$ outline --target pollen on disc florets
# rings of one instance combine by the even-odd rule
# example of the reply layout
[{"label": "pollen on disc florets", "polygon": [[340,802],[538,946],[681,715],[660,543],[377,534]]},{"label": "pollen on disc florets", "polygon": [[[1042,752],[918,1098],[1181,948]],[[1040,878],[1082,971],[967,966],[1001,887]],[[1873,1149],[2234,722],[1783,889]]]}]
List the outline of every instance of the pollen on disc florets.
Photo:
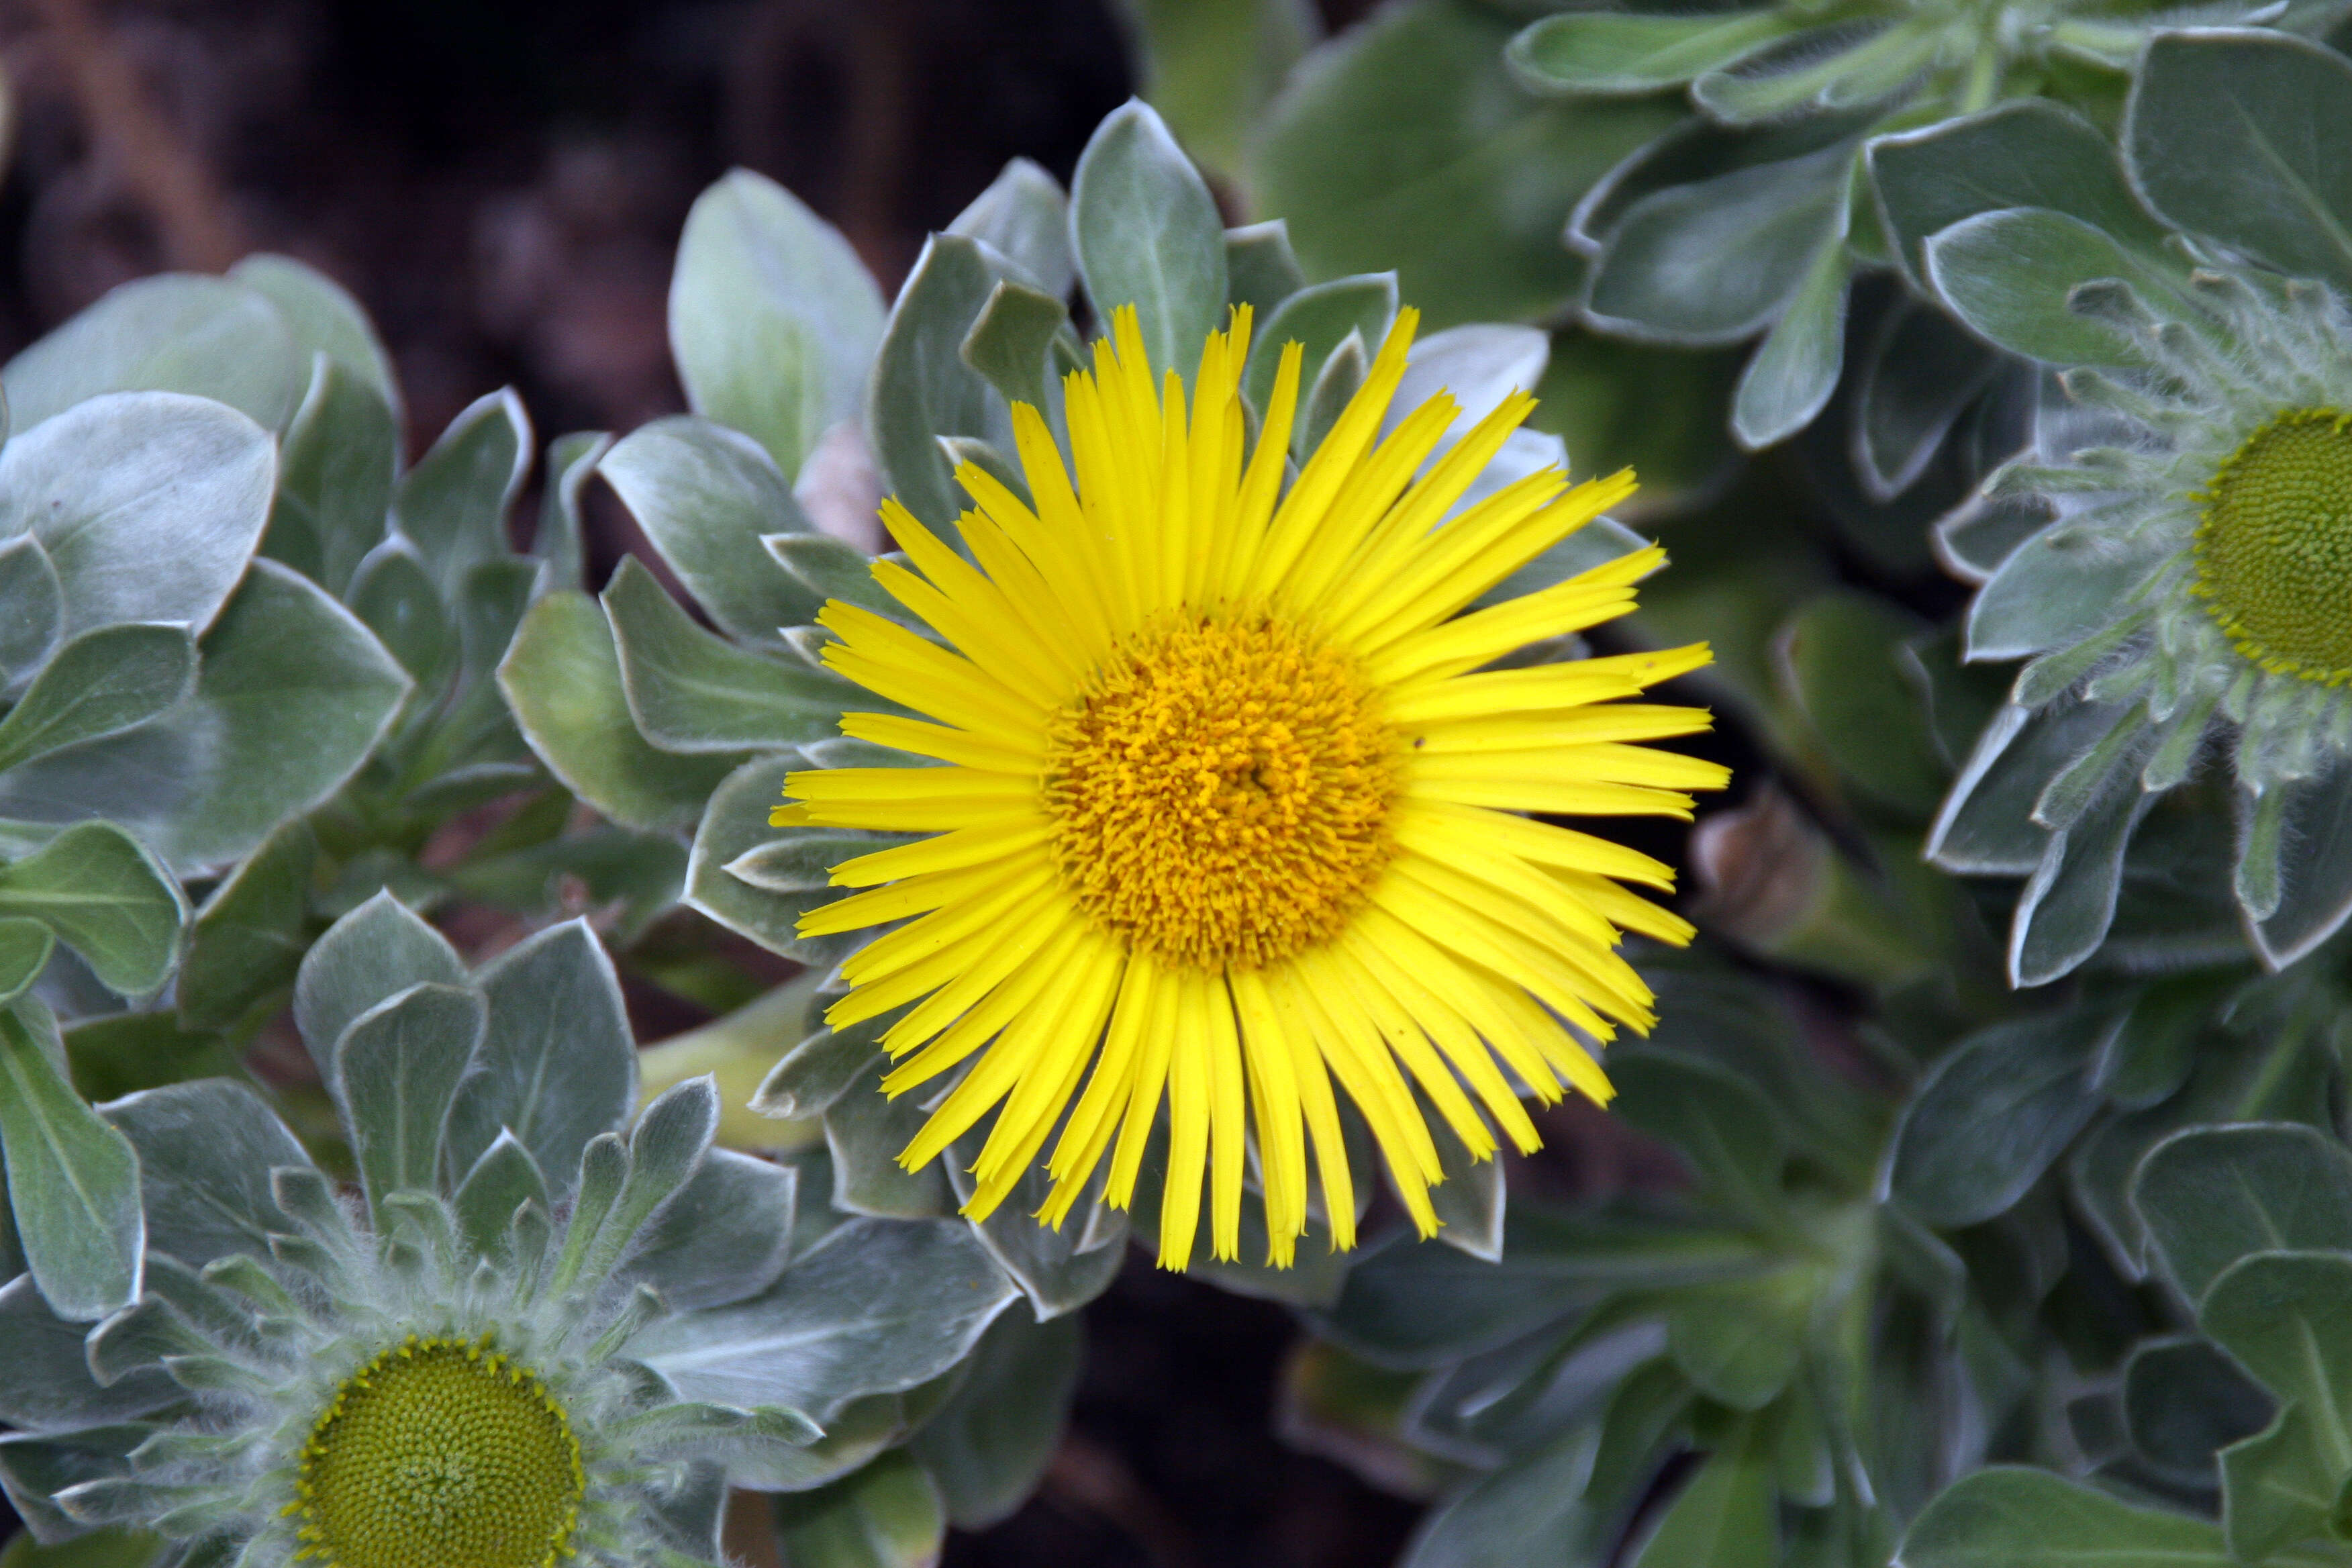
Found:
[{"label": "pollen on disc florets", "polygon": [[2331,408],[2297,408],[2281,413],[2257,429],[2220,466],[2204,493],[2195,545],[2197,577],[2193,589],[2241,651],[2272,671],[2332,686],[2352,681],[2352,415]]},{"label": "pollen on disc florets", "polygon": [[303,1556],[334,1568],[551,1568],[568,1555],[586,1488],[580,1447],[569,1418],[534,1372],[491,1348],[489,1337],[470,1341],[411,1336],[386,1349],[343,1383],[320,1415],[301,1455],[297,1502]]},{"label": "pollen on disc florets", "polygon": [[1391,852],[1388,819],[1399,784],[1401,744],[1352,658],[1280,616],[1255,609],[1219,617],[1187,612],[1158,618],[1129,637],[1055,720],[1046,787],[1060,870],[1080,903],[1097,921],[1172,965],[1210,969],[1261,966],[1331,938],[1363,903]]}]

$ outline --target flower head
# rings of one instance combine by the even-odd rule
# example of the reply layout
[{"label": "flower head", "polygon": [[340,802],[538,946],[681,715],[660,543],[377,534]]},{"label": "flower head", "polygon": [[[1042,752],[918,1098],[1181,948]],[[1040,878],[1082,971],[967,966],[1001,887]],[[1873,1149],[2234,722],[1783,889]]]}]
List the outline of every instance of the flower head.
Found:
[{"label": "flower head", "polygon": [[[2092,870],[2108,878],[2148,800],[2188,781],[2202,758],[2223,755],[2243,806],[2234,892],[2259,948],[2275,963],[2297,957],[2335,928],[2352,887],[2335,886],[2326,855],[2284,862],[2285,845],[2324,849],[2325,830],[2303,821],[2352,746],[2352,315],[2327,289],[2257,274],[2206,269],[2192,308],[2160,324],[2119,289],[2092,289],[2081,301],[2133,342],[2149,367],[2140,372],[2070,371],[2062,378],[2074,404],[2047,416],[2037,447],[1992,477],[1979,506],[1947,524],[1948,552],[1964,568],[1975,538],[2020,515],[2043,521],[1993,566],[1969,616],[1971,658],[2031,657],[2005,713],[1978,749],[1931,837],[1931,852],[1953,869],[2034,871],[2013,942],[2012,970],[2024,984],[2052,978],[2095,947],[2104,920],[2036,952],[2032,917],[2043,902],[2114,908],[2071,895],[2084,873],[2064,861],[2094,839],[2113,848]],[[1989,864],[2000,802],[2023,802],[2034,830],[2057,833],[2042,864]]]},{"label": "flower head", "polygon": [[[559,928],[519,947],[463,986],[432,955],[437,938],[384,898],[345,918],[307,965],[298,1012],[320,1041],[361,1180],[354,1193],[329,1178],[250,1088],[217,1079],[146,1090],[101,1108],[140,1152],[149,1238],[139,1300],[94,1327],[58,1321],[26,1274],[0,1289],[0,1485],[44,1541],[98,1525],[136,1525],[185,1543],[186,1561],[352,1568],[553,1568],[715,1563],[717,1509],[727,1487],[805,1488],[847,1467],[814,1441],[851,1398],[907,1388],[947,1370],[1013,1292],[961,1222],[852,1222],[794,1263],[793,1172],[709,1146],[719,1106],[710,1079],[694,1079],[656,1097],[625,1131],[636,1074],[608,966],[583,926]],[[368,1003],[418,952],[430,980]]]},{"label": "flower head", "polygon": [[1538,1141],[1518,1095],[1610,1094],[1589,1047],[1651,1020],[1649,991],[1614,951],[1622,928],[1680,942],[1689,928],[1619,884],[1670,885],[1667,868],[1643,854],[1521,813],[1688,815],[1688,791],[1723,783],[1719,766],[1637,743],[1705,729],[1703,711],[1618,701],[1706,661],[1704,647],[1543,664],[1521,650],[1624,614],[1662,552],[1647,548],[1514,598],[1495,588],[1633,489],[1629,474],[1573,486],[1550,468],[1462,503],[1534,400],[1516,394],[1448,447],[1458,408],[1443,394],[1381,430],[1405,365],[1414,317],[1405,311],[1356,395],[1285,491],[1302,353],[1288,346],[1254,448],[1239,386],[1251,327],[1246,309],[1206,342],[1192,388],[1148,365],[1132,309],[1065,385],[1071,468],[1038,410],[1013,408],[1026,495],[975,466],[957,476],[976,504],[959,522],[968,559],[892,502],[884,517],[909,558],[874,568],[903,616],[829,604],[827,665],[921,717],[849,713],[845,733],[938,764],[794,772],[775,823],[926,835],[836,866],[833,882],[863,890],[808,915],[803,935],[895,925],[845,960],[836,1027],[890,1013],[891,1095],[960,1074],[901,1161],[919,1167],[993,1112],[968,1213],[991,1213],[1044,1152],[1055,1185],[1041,1216],[1058,1226],[1107,1158],[1108,1202],[1129,1204],[1163,1100],[1171,1109],[1160,1256],[1177,1268],[1192,1255],[1206,1175],[1213,1254],[1234,1258],[1254,1146],[1273,1262],[1288,1263],[1309,1219],[1308,1142],[1334,1246],[1352,1246],[1356,1206],[1333,1079],[1369,1123],[1398,1192],[1424,1233],[1436,1228],[1427,1188],[1441,1176],[1431,1109],[1476,1158]]}]

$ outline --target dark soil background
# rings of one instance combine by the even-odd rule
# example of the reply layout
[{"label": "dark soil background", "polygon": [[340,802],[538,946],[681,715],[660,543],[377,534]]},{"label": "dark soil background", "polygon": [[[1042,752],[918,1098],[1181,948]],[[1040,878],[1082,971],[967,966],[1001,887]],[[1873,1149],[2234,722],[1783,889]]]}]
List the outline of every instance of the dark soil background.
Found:
[{"label": "dark soil background", "polygon": [[[1130,91],[1121,21],[1105,0],[16,0],[0,6],[0,56],[15,101],[15,137],[0,200],[0,357],[13,353],[121,281],[171,268],[217,270],[253,248],[292,253],[336,277],[367,305],[401,370],[417,451],[471,399],[503,384],[520,391],[544,440],[570,429],[617,430],[683,407],[664,341],[670,255],[689,203],[730,164],[774,175],[842,227],[887,289],[894,290],[929,229],[945,223],[1016,153],[1066,177],[1091,127]],[[1297,1331],[1287,1312],[1152,1270],[1139,1254],[1115,1289],[1088,1311],[1089,1357],[1069,1437],[1037,1500],[1002,1527],[950,1541],[955,1568],[1368,1568],[1393,1561],[1419,1510],[1276,1437],[1278,1373]],[[617,507],[592,517],[598,584],[630,543]],[[1364,0],[1326,0],[1335,26],[1365,8]]]}]

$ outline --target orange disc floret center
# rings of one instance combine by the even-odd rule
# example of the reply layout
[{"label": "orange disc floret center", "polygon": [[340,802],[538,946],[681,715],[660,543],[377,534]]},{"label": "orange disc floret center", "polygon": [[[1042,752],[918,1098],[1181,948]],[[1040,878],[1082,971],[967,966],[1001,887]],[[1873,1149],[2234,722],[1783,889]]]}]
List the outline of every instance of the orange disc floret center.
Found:
[{"label": "orange disc floret center", "polygon": [[551,1568],[568,1556],[585,1489],[580,1446],[565,1414],[533,1372],[480,1342],[412,1336],[381,1353],[344,1383],[318,1421],[301,1457],[298,1490],[303,1556],[336,1568]]},{"label": "orange disc floret center", "polygon": [[1366,900],[1392,852],[1389,818],[1400,786],[1401,745],[1353,657],[1282,617],[1254,610],[1213,617],[1189,611],[1168,612],[1129,637],[1055,720],[1045,785],[1057,865],[1079,903],[1097,922],[1173,966],[1209,970],[1260,967],[1335,937]]}]

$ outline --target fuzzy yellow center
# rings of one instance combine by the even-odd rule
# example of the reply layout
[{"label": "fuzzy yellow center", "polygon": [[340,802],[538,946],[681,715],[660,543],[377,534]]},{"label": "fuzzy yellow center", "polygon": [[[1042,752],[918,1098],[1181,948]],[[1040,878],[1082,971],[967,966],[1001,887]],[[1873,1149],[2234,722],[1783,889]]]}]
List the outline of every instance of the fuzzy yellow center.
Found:
[{"label": "fuzzy yellow center", "polygon": [[1172,965],[1211,969],[1271,963],[1335,935],[1367,898],[1391,849],[1386,821],[1398,787],[1399,745],[1353,658],[1283,619],[1255,611],[1220,620],[1184,612],[1155,621],[1129,638],[1056,720],[1047,787],[1059,868],[1081,904],[1098,922]]},{"label": "fuzzy yellow center", "polygon": [[549,1568],[567,1555],[585,1488],[578,1443],[566,1415],[534,1373],[481,1343],[413,1337],[376,1357],[344,1384],[320,1418],[302,1456],[299,1486],[303,1554],[334,1568]]},{"label": "fuzzy yellow center", "polygon": [[2332,409],[2298,409],[2283,413],[2254,432],[2218,469],[2204,497],[2203,518],[2196,536],[2197,591],[2242,651],[2272,670],[2333,685],[2352,680],[2352,416]]}]

